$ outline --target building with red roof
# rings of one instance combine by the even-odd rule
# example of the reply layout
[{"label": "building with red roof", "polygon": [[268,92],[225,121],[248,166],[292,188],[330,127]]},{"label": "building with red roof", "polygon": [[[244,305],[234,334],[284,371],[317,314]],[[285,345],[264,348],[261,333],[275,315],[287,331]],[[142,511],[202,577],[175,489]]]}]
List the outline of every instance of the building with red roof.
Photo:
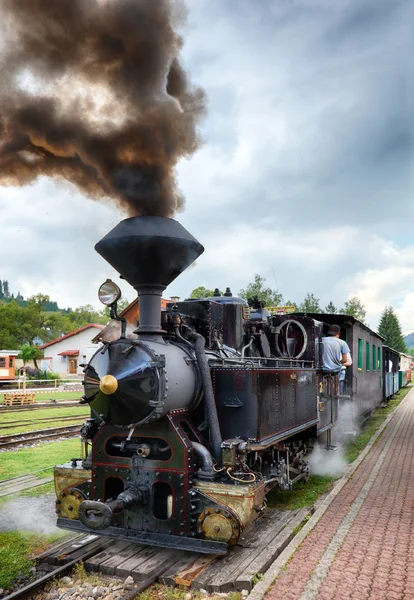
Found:
[{"label": "building with red roof", "polygon": [[45,353],[45,357],[41,362],[41,369],[55,372],[64,375],[83,375],[83,368],[79,365],[87,363],[98,348],[100,344],[93,341],[98,329],[100,331],[104,329],[104,325],[96,324],[88,324],[41,346]]}]

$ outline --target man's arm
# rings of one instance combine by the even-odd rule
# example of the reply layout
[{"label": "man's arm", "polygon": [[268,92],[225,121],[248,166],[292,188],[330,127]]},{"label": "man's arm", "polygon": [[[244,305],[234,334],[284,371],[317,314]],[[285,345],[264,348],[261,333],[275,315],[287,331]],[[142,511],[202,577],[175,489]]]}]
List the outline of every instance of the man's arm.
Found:
[{"label": "man's arm", "polygon": [[[344,366],[349,366],[353,363],[350,357],[350,351],[349,347],[347,343],[341,340],[341,351],[342,355],[341,364],[346,365]],[[346,363],[350,362],[349,363],[349,364]]]}]

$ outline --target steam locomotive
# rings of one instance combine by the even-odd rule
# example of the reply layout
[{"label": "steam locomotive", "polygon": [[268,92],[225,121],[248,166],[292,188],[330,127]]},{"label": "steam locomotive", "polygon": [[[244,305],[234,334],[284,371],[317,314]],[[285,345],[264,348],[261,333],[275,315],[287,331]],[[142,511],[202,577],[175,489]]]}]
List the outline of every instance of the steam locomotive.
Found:
[{"label": "steam locomotive", "polygon": [[[265,510],[267,492],[275,486],[289,490],[296,481],[308,478],[309,468],[305,456],[310,441],[325,431],[329,434],[338,419],[338,377],[323,375],[321,357],[322,322],[306,316],[271,316],[256,298],[247,303],[229,292],[209,298],[172,302],[161,312],[161,292],[205,250],[176,220],[160,217],[134,217],[123,220],[94,247],[138,292],[140,320],[133,339],[126,336],[126,323],[122,320],[120,338],[104,344],[85,367],[83,402],[90,404],[91,416],[81,428],[84,456],[55,468],[57,525],[62,528],[151,545],[224,555]],[[117,285],[108,279],[98,291],[102,302],[111,307],[111,317],[118,319],[116,304],[121,294]]]}]

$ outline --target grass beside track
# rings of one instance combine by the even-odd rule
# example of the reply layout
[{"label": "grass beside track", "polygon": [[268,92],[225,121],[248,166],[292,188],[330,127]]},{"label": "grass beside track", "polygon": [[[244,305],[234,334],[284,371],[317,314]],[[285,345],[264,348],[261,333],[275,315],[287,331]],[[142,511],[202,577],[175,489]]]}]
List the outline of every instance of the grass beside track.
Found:
[{"label": "grass beside track", "polygon": [[[56,408],[48,409],[39,409],[35,411],[16,411],[0,414],[0,435],[12,435],[18,433],[22,433],[36,430],[49,429],[66,425],[77,424],[81,425],[82,421],[74,419],[74,420],[59,421],[64,417],[81,417],[88,418],[90,411],[88,406],[80,406]],[[3,430],[2,426],[7,425],[13,425],[14,422],[18,425]],[[51,418],[51,421],[37,421],[45,418]],[[24,423],[19,424],[20,421],[24,421]]]},{"label": "grass beside track", "polygon": [[81,456],[81,443],[79,438],[75,438],[62,441],[54,441],[36,446],[0,453],[0,480],[7,479],[21,475],[29,474],[33,474],[43,469],[52,468],[56,465],[68,462],[73,458]]},{"label": "grass beside track", "polygon": [[7,532],[0,532],[0,587],[6,590],[20,577],[25,577],[30,573],[30,569],[33,565],[33,555],[37,555],[46,550],[49,545],[66,536],[68,532],[60,531],[54,534],[47,535],[41,534],[9,531]]},{"label": "grass beside track", "polygon": [[403,388],[390,400],[388,402],[385,407],[376,409],[367,420],[364,424],[362,430],[355,438],[347,443],[345,449],[345,457],[348,463],[352,463],[359,455],[366,446],[376,431],[388,416],[400,403],[413,387],[414,383],[411,383],[404,388]]}]

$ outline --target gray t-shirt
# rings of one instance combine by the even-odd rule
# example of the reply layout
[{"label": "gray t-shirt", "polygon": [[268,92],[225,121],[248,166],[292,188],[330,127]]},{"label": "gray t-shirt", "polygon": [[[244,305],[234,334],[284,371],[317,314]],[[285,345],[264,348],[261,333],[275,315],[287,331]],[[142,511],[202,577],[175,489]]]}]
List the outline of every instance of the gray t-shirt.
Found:
[{"label": "gray t-shirt", "polygon": [[350,350],[346,342],[334,336],[330,336],[322,338],[322,347],[323,369],[329,371],[335,371],[339,372],[342,366],[341,359],[342,361],[342,355],[350,353]]}]

